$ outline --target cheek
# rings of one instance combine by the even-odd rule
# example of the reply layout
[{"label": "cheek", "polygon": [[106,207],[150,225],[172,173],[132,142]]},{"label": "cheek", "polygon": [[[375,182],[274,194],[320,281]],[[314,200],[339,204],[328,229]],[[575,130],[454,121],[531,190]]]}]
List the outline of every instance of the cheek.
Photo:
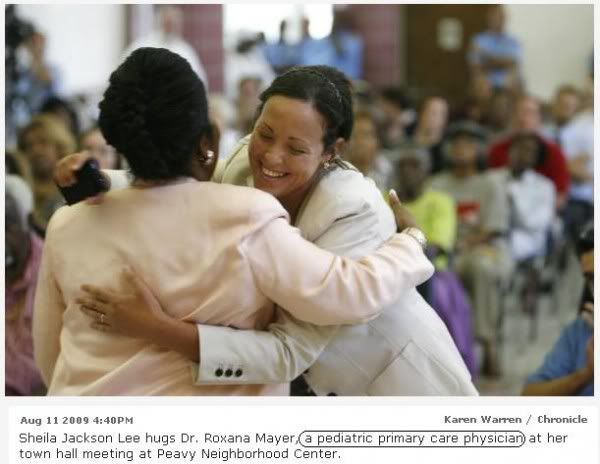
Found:
[{"label": "cheek", "polygon": [[258,139],[252,136],[249,143],[248,148],[248,152],[249,160],[251,164],[256,163],[260,158],[260,153],[264,152],[262,145]]},{"label": "cheek", "polygon": [[286,168],[298,181],[307,181],[314,177],[319,169],[321,163],[320,158],[316,157],[295,157],[288,160]]}]

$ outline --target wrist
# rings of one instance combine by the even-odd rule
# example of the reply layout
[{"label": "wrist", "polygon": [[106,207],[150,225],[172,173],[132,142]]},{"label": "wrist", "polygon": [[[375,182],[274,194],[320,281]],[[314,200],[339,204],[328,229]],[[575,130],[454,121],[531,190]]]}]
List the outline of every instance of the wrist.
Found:
[{"label": "wrist", "polygon": [[426,238],[424,234],[421,230],[416,227],[411,226],[403,229],[401,233],[409,236],[413,239],[420,245],[423,250],[425,250],[427,246],[427,242]]}]

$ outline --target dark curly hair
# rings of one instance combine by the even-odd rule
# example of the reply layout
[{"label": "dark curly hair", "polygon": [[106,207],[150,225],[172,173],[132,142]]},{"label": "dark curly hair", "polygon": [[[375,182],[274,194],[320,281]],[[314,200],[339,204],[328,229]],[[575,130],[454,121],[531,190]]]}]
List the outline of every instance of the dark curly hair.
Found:
[{"label": "dark curly hair", "polygon": [[210,133],[206,96],[204,85],[186,60],[174,53],[162,48],[140,48],[131,53],[126,59],[110,76],[109,85],[100,104],[99,126],[107,142],[125,157],[135,177],[151,180],[164,180],[190,174],[191,158],[202,137]]},{"label": "dark curly hair", "polygon": [[351,87],[349,79],[341,72],[329,66],[320,65],[295,67],[278,76],[272,83],[260,96],[261,103],[258,109],[258,115],[262,110],[265,103],[271,96],[284,96],[312,103],[317,110],[324,118],[327,125],[323,139],[323,143],[326,150],[332,147],[337,138],[350,139],[354,122]]}]

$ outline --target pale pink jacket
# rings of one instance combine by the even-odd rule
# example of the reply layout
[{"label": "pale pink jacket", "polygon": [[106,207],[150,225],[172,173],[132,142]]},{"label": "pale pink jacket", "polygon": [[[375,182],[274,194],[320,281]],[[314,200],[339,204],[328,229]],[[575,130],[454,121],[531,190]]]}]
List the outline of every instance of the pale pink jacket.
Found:
[{"label": "pale pink jacket", "polygon": [[164,186],[144,189],[131,188],[110,192],[102,205],[81,204],[60,209],[52,218],[47,233],[35,304],[33,332],[35,359],[51,395],[254,395],[287,394],[287,385],[193,386],[189,362],[180,355],[127,337],[96,331],[90,328],[90,321],[74,302],[83,283],[121,289],[121,271],[128,265],[145,280],[164,307],[179,319],[244,329],[265,327],[273,315],[273,301],[286,308],[294,308],[294,317],[318,324],[357,323],[376,316],[381,308],[396,300],[403,289],[427,278],[434,270],[414,240],[403,234],[397,235],[375,255],[357,262],[337,257],[302,239],[297,229],[289,227],[287,213],[272,196],[254,189],[186,180]]}]

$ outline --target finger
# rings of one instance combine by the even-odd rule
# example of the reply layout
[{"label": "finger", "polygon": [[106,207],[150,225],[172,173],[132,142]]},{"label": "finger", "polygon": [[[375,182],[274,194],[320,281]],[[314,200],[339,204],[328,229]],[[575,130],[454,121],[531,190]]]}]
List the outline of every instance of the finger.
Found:
[{"label": "finger", "polygon": [[57,165],[55,171],[55,179],[57,184],[63,187],[75,184],[77,180],[76,173],[87,160],[91,158],[91,154],[87,151],[83,151],[71,155]]},{"label": "finger", "polygon": [[148,286],[132,269],[128,267],[122,271],[122,274],[125,279],[130,287],[135,291],[137,295],[144,297],[146,296],[148,292],[152,293],[151,292]]},{"label": "finger", "polygon": [[99,302],[96,300],[84,298],[76,299],[76,303],[83,307],[95,312],[98,315],[105,315],[107,312],[106,308],[103,303]]},{"label": "finger", "polygon": [[108,333],[113,332],[113,330],[108,324],[104,323],[96,322],[90,323],[90,327],[96,330]]},{"label": "finger", "polygon": [[86,316],[91,318],[95,320],[99,320],[101,313],[87,306],[80,304],[79,308]]},{"label": "finger", "polygon": [[70,161],[70,165],[73,170],[77,171],[82,167],[84,163],[93,157],[91,153],[87,150],[83,150],[79,152],[74,154]]},{"label": "finger", "polygon": [[401,203],[397,194],[395,190],[393,189],[392,189],[389,191],[390,203],[392,206],[397,205],[401,205]]},{"label": "finger", "polygon": [[92,285],[85,285],[85,284],[80,287],[82,291],[86,293],[95,299],[100,301],[104,303],[111,303],[115,300],[118,299],[118,295],[113,294],[113,293]]}]

